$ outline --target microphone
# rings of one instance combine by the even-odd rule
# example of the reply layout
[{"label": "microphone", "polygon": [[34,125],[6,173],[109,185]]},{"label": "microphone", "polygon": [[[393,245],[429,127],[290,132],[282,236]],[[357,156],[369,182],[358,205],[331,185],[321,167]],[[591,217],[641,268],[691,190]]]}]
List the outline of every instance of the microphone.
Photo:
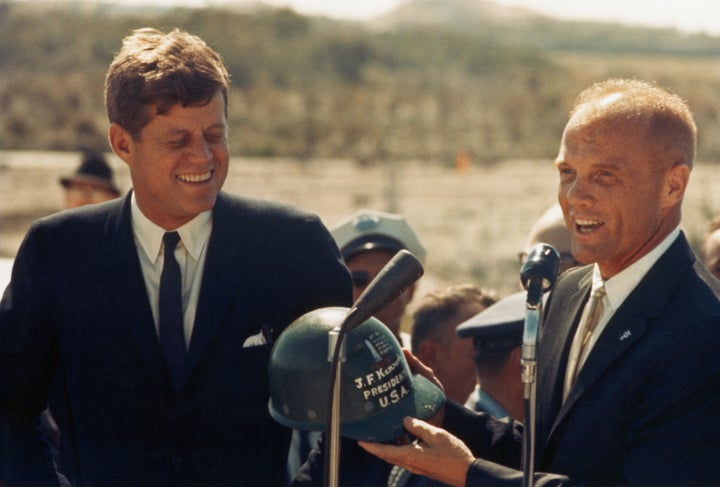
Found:
[{"label": "microphone", "polygon": [[344,359],[344,339],[346,334],[370,318],[397,297],[416,281],[424,272],[422,265],[412,253],[403,249],[398,252],[381,270],[355,302],[339,326],[329,332],[328,358],[331,363],[331,389],[328,401],[328,414],[325,433],[324,486],[337,487],[339,480],[340,434],[340,403],[341,399],[340,382],[342,363]]},{"label": "microphone", "polygon": [[550,245],[543,243],[539,243],[531,249],[520,271],[520,276],[523,287],[528,291],[527,302],[532,305],[537,305],[541,298],[543,293],[551,288],[554,284],[557,274],[560,257],[558,251]]},{"label": "microphone", "polygon": [[341,328],[346,332],[350,331],[378,312],[406,290],[423,275],[424,271],[422,265],[416,257],[404,248],[398,252],[381,270],[358,298],[342,323]]}]

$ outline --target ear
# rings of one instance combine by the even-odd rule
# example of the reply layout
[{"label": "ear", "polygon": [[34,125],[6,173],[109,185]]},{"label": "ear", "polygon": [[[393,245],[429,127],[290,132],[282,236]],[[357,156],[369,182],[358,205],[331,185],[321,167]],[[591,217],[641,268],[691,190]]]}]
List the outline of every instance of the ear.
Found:
[{"label": "ear", "polygon": [[500,373],[512,384],[519,376],[522,369],[522,365],[521,361],[522,357],[522,346],[518,346],[510,351]]},{"label": "ear", "polygon": [[689,181],[690,168],[686,164],[678,163],[667,172],[663,188],[662,196],[665,201],[665,206],[670,207],[681,204],[683,197]]},{"label": "ear", "polygon": [[132,139],[129,133],[117,123],[112,123],[109,129],[108,136],[110,146],[116,155],[126,163],[129,164],[131,156]]},{"label": "ear", "polygon": [[404,291],[402,295],[406,306],[408,304],[412,301],[416,288],[416,283],[414,283]]},{"label": "ear", "polygon": [[[522,348],[523,347],[519,346],[511,350],[510,354],[509,355],[509,363],[515,364],[518,366],[516,367],[521,367],[522,352]],[[512,366],[515,367],[515,365]]]},{"label": "ear", "polygon": [[418,349],[416,355],[418,359],[419,359],[429,367],[432,368],[436,365],[437,359],[436,347],[432,340],[425,339],[419,344]]}]

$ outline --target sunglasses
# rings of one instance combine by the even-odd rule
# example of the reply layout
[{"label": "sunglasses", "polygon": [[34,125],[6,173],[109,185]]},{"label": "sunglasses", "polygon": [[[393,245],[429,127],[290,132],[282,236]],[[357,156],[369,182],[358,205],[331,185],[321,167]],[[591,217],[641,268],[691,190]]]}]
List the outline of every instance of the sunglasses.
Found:
[{"label": "sunglasses", "polygon": [[370,274],[366,271],[359,270],[351,272],[351,276],[352,282],[354,287],[360,288],[364,288],[370,283],[371,279]]}]

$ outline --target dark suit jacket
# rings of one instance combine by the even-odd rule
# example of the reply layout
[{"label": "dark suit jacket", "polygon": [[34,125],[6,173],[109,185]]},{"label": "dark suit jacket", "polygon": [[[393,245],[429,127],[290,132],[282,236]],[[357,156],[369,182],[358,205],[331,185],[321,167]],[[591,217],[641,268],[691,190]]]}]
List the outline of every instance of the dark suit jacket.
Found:
[{"label": "dark suit jacket", "polygon": [[[720,308],[718,283],[695,258],[682,234],[651,269],[612,317],[589,356],[566,403],[562,404],[563,380],[572,338],[591,285],[591,266],[564,273],[549,299],[538,345],[536,472],[550,472],[558,475],[538,474],[536,485],[590,485],[707,486],[720,484]],[[519,430],[483,415],[472,417],[457,408],[449,407],[446,419],[449,429],[464,438],[482,460],[476,460],[467,477],[467,485],[497,486],[521,485]],[[507,469],[484,460],[500,462],[517,470]]]},{"label": "dark suit jacket", "polygon": [[16,258],[11,285],[0,306],[0,414],[3,436],[0,445],[8,485],[48,485],[51,468],[31,424],[45,405],[53,376],[59,393],[50,396],[63,428],[67,473],[82,486],[281,485],[290,433],[269,417],[267,363],[271,345],[242,348],[247,337],[258,333],[263,325],[278,334],[294,319],[312,309],[333,305],[349,306],[352,301],[351,281],[333,239],[317,217],[282,205],[220,194],[213,212],[213,223],[183,385],[174,395],[155,329],[131,229],[130,198],[54,215],[36,222],[28,233]]}]

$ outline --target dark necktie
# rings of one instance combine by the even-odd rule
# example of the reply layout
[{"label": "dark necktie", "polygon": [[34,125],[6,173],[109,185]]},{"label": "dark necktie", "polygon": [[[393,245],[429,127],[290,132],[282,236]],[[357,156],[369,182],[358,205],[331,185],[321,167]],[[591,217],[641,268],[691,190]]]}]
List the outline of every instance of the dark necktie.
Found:
[{"label": "dark necktie", "polygon": [[163,237],[164,251],[164,261],[159,290],[159,333],[161,345],[165,354],[166,361],[175,389],[179,388],[186,353],[183,325],[181,274],[179,265],[173,253],[180,238],[177,232],[166,232]]}]

